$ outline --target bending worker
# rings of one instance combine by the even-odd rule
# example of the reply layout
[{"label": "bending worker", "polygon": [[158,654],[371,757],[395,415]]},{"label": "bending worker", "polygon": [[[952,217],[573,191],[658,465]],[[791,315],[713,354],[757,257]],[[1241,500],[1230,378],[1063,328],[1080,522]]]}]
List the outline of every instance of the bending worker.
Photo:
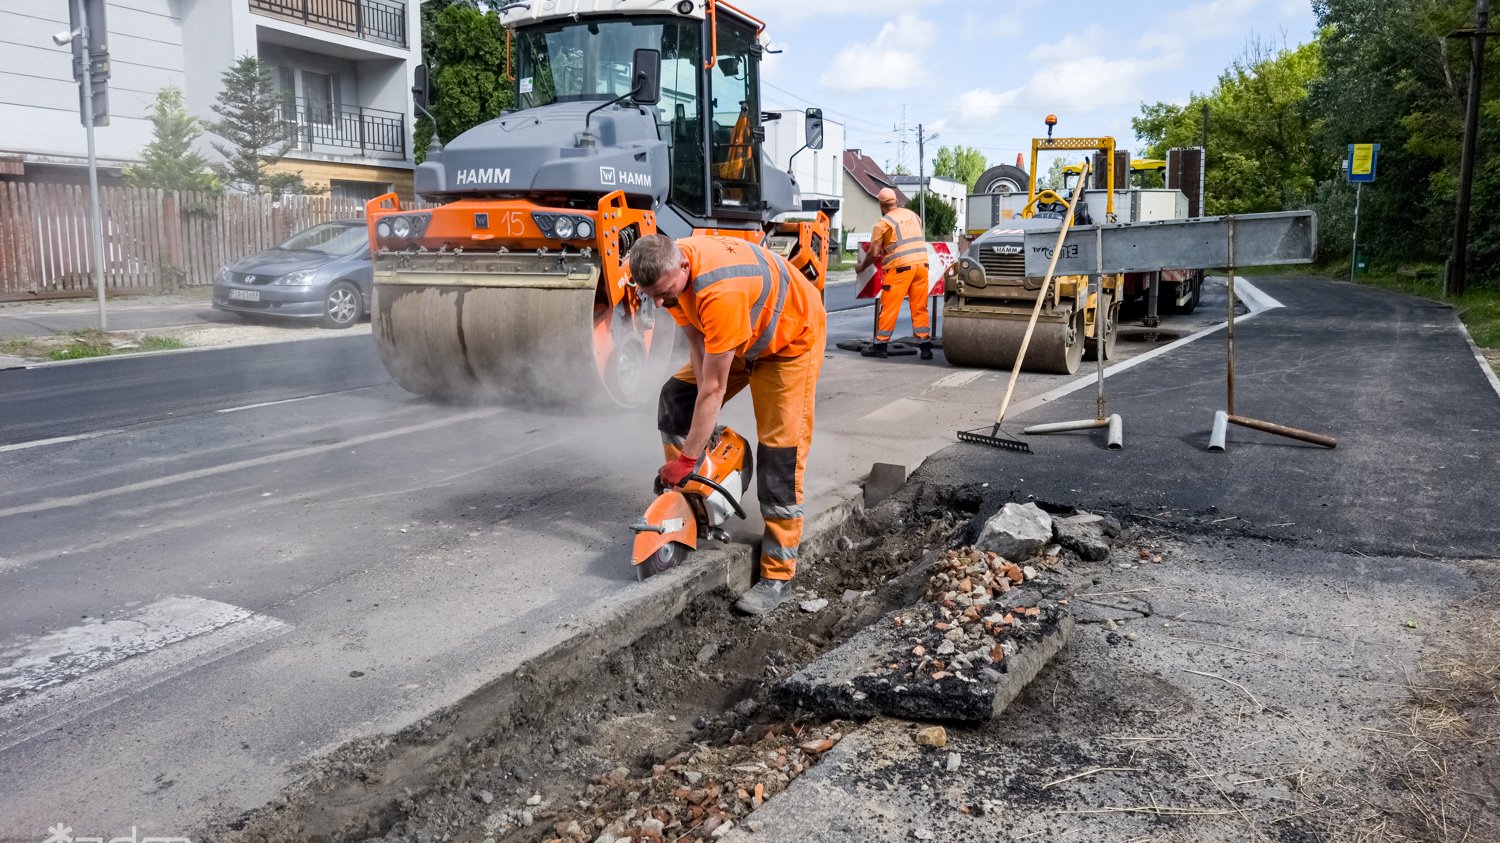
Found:
[{"label": "bending worker", "polygon": [[860,257],[855,269],[859,272],[877,262],[883,273],[883,283],[879,300],[879,320],[874,343],[861,353],[865,356],[888,357],[888,347],[900,313],[901,301],[909,299],[914,333],[919,341],[920,357],[924,360],[933,359],[928,304],[929,283],[926,240],[920,219],[915,213],[899,206],[896,192],[888,187],[876,194],[883,216],[874,226],[868,251]]},{"label": "bending worker", "polygon": [[643,236],[629,252],[629,269],[640,292],[668,310],[689,341],[690,362],[662,386],[658,422],[668,463],[659,470],[663,482],[678,486],[704,457],[724,403],[749,385],[759,440],[756,452],[758,494],[765,525],[759,558],[760,580],[735,603],[738,610],[759,615],[776,607],[788,594],[787,583],[794,575],[803,529],[804,471],[813,429],[815,391],[826,344],[826,314],[817,288],[779,256],[745,240],[714,236],[691,236],[675,241],[664,235]]}]

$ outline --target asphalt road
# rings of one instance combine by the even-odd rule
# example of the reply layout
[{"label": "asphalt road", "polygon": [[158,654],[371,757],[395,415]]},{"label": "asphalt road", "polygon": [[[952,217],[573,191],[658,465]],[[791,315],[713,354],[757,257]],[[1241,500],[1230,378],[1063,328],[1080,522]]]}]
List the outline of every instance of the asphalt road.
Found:
[{"label": "asphalt road", "polygon": [[[393,386],[377,364],[368,335],[1,371],[0,518],[0,840],[36,840],[61,820],[81,834],[181,834],[211,815],[231,816],[270,800],[308,758],[358,736],[392,732],[446,705],[667,584],[637,585],[627,563],[627,528],[646,503],[660,453],[651,410],[586,417],[429,404]],[[991,419],[1007,373],[957,369],[912,357],[879,361],[831,350],[820,383],[818,433],[807,478],[810,516],[856,496],[872,461],[916,465],[953,441],[953,432]],[[1027,376],[1018,394],[1017,414],[1089,382],[1059,376]],[[830,340],[868,336],[869,310],[851,308],[830,316]],[[1213,321],[1212,293],[1199,315],[1168,326],[1164,337],[1190,334]],[[728,423],[753,431],[747,399],[726,409]],[[1121,342],[1122,360],[1161,346],[1137,340]],[[759,532],[753,519],[733,531],[742,540]]]}]

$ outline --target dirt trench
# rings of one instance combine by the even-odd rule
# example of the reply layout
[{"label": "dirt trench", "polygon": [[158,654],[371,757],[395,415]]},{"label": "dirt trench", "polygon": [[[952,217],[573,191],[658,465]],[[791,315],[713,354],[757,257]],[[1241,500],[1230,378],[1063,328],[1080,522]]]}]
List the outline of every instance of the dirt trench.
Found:
[{"label": "dirt trench", "polygon": [[[647,840],[704,839],[783,789],[843,737],[843,725],[780,709],[770,698],[770,686],[842,642],[887,611],[915,601],[925,583],[921,561],[966,532],[982,501],[978,489],[909,487],[874,510],[859,513],[804,544],[805,564],[789,606],[756,620],[735,615],[723,589],[696,598],[652,632],[622,647],[534,661],[450,708],[391,736],[358,740],[309,765],[299,784],[262,808],[225,823],[213,836],[242,843],[289,840],[344,841],[595,841],[608,827]],[[796,603],[821,598],[828,603],[815,611],[802,611]],[[642,805],[667,805],[649,816]]]}]

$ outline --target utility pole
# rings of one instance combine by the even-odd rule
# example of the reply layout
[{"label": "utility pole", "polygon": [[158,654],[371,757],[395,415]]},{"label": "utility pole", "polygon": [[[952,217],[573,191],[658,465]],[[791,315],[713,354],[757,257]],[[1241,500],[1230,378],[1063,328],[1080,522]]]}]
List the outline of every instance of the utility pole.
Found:
[{"label": "utility pole", "polygon": [[1459,177],[1459,191],[1456,204],[1453,242],[1445,284],[1445,292],[1452,297],[1461,294],[1466,290],[1468,228],[1473,171],[1483,79],[1484,52],[1488,26],[1489,0],[1477,0],[1475,27],[1473,33],[1457,33],[1471,38],[1471,62],[1468,86],[1468,96]]},{"label": "utility pole", "polygon": [[941,135],[937,134],[925,136],[923,124],[918,124],[917,128],[919,167],[919,175],[918,187],[922,200],[920,214],[924,235],[926,234],[926,207],[930,193],[925,177],[925,142],[938,139]]}]

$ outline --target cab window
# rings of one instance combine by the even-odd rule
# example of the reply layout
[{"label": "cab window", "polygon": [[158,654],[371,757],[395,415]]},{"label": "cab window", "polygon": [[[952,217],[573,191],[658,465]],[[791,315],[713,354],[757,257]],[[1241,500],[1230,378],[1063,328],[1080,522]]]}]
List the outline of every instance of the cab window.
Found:
[{"label": "cab window", "polygon": [[758,212],[760,201],[759,142],[755,138],[759,125],[758,85],[754,33],[747,28],[737,26],[721,18],[719,22],[717,61],[709,73],[711,102],[711,161],[713,204],[716,211],[737,211]]}]

